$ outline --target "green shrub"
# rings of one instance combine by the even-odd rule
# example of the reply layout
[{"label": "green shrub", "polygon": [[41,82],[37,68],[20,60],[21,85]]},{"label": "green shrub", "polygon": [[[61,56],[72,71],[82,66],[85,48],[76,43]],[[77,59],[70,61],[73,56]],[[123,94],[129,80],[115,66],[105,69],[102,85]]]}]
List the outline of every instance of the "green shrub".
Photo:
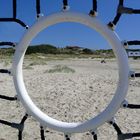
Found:
[{"label": "green shrub", "polygon": [[35,45],[37,46],[32,46],[28,47],[27,52],[26,50],[26,54],[40,53],[47,54],[57,54],[58,50],[55,46],[49,45]]},{"label": "green shrub", "polygon": [[93,51],[91,49],[85,48],[84,50],[83,48],[83,53],[86,54],[93,54]]},{"label": "green shrub", "polygon": [[67,67],[69,66],[61,65],[57,65],[55,66],[51,69],[46,71],[48,73],[74,73],[76,71],[74,69]]}]

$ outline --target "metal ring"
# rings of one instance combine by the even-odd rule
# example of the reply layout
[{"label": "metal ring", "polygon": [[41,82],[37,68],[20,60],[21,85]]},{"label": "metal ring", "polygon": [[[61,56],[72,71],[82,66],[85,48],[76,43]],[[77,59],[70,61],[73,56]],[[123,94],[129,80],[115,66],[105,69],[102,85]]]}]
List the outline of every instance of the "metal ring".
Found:
[{"label": "metal ring", "polygon": [[[108,28],[107,25],[102,24],[95,16],[94,18],[84,14],[72,12],[59,12],[61,13],[56,13],[46,17],[41,17],[33,26],[28,29],[22,38],[20,42],[16,47],[16,51],[13,60],[13,64],[12,69],[14,84],[19,98],[27,112],[31,115],[39,122],[40,122],[41,126],[48,127],[52,129],[66,133],[77,133],[84,132],[92,130],[96,130],[95,129],[111,119],[115,114],[118,110],[123,102],[128,90],[129,77],[129,73],[128,58],[125,50],[117,34]],[[34,104],[29,96],[24,83],[23,78],[22,66],[25,53],[30,43],[37,34],[44,29],[50,26],[62,22],[74,22],[83,24],[95,30],[101,34],[109,43],[112,47],[117,59],[118,63],[119,78],[117,88],[114,96],[112,100],[105,110],[95,117],[89,120],[82,123],[70,123],[59,121],[50,117],[44,113]]]}]

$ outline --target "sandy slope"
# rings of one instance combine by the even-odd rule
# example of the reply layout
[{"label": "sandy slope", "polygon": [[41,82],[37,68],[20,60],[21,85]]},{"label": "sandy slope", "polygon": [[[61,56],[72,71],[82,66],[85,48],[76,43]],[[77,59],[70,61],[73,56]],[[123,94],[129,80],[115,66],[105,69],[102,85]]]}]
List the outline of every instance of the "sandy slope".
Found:
[{"label": "sandy slope", "polygon": [[[51,61],[47,62],[47,65],[35,65],[27,67],[31,62],[25,62],[26,65],[24,71],[25,83],[27,87],[29,94],[34,102],[39,108],[50,116],[56,119],[63,121],[72,122],[83,121],[88,119],[100,113],[108,104],[112,98],[113,95],[116,88],[118,76],[117,71],[117,66],[115,60],[108,60],[106,64],[101,64],[99,60],[88,60],[77,59],[73,60],[63,60]],[[116,115],[116,118],[118,123],[124,132],[129,132],[140,131],[140,111],[136,110],[120,109]],[[13,122],[20,122],[20,120],[25,113],[24,109],[20,102],[11,102],[3,100],[0,100],[0,119],[7,120]],[[39,123],[35,121],[31,116],[26,122],[24,133],[23,135],[25,140],[40,140],[39,131]],[[12,81],[12,77],[5,75],[0,74],[0,94],[11,96],[14,96],[16,93]],[[127,98],[132,103],[140,103],[140,79],[136,79],[130,82],[130,86]],[[99,128],[98,135],[100,140],[117,140],[116,133],[109,124],[105,124]],[[0,138],[6,140],[17,140],[17,130],[0,124]],[[67,66],[76,71],[73,73],[48,73],[47,70],[51,69],[58,64]],[[47,139],[48,140],[59,140],[64,139],[62,133],[58,132],[48,129],[45,130],[50,130],[45,134]],[[82,134],[75,134],[72,136],[72,140],[90,140],[93,138],[87,133]],[[136,61],[130,61],[132,68],[140,72],[140,61],[138,60]],[[0,68],[4,68],[4,63],[0,63]]]}]

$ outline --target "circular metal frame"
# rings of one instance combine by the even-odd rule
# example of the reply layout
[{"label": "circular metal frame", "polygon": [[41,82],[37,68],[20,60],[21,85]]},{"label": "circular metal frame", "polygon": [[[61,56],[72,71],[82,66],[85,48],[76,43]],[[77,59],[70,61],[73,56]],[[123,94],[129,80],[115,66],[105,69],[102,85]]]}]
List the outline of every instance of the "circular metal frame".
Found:
[{"label": "circular metal frame", "polygon": [[[56,13],[46,17],[41,17],[33,26],[28,29],[22,38],[20,42],[16,47],[15,56],[14,54],[13,62],[12,71],[15,88],[17,92],[19,98],[22,103],[28,114],[32,116],[38,121],[39,121],[42,126],[47,127],[66,133],[77,133],[89,131],[94,130],[106,122],[111,120],[111,119],[115,114],[118,110],[126,95],[128,90],[129,77],[129,73],[128,58],[125,50],[119,38],[116,33],[109,29],[108,26],[103,24],[95,17],[94,18],[84,14],[73,12],[59,12],[61,13]],[[101,34],[109,43],[112,47],[117,59],[118,65],[119,78],[117,88],[115,94],[113,98],[105,110],[95,117],[89,120],[82,123],[70,123],[59,121],[50,117],[41,111],[33,102],[29,96],[24,83],[23,76],[22,68],[24,56],[27,49],[27,48],[34,37],[41,31],[46,28],[50,26],[62,22],[74,22],[83,24],[95,30]]]}]

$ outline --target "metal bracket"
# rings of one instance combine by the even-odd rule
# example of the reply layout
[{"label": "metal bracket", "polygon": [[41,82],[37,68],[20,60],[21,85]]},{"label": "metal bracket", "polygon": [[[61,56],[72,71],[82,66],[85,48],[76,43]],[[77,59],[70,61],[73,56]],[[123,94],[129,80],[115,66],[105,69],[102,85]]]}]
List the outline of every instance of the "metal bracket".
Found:
[{"label": "metal bracket", "polygon": [[128,106],[128,101],[124,100],[121,105],[122,108],[127,108]]},{"label": "metal bracket", "polygon": [[97,131],[92,131],[91,133],[92,135],[94,140],[97,140]]},{"label": "metal bracket", "polygon": [[135,79],[135,71],[130,71],[129,74],[129,78],[133,80]]},{"label": "metal bracket", "polygon": [[70,140],[71,134],[64,134],[65,136],[65,140]]},{"label": "metal bracket", "polygon": [[89,14],[91,17],[97,17],[98,16],[98,12],[96,11],[91,10]]},{"label": "metal bracket", "polygon": [[128,49],[129,45],[127,41],[125,40],[121,42],[125,49]]},{"label": "metal bracket", "polygon": [[114,31],[116,27],[116,26],[113,22],[109,22],[108,25],[109,28]]}]

